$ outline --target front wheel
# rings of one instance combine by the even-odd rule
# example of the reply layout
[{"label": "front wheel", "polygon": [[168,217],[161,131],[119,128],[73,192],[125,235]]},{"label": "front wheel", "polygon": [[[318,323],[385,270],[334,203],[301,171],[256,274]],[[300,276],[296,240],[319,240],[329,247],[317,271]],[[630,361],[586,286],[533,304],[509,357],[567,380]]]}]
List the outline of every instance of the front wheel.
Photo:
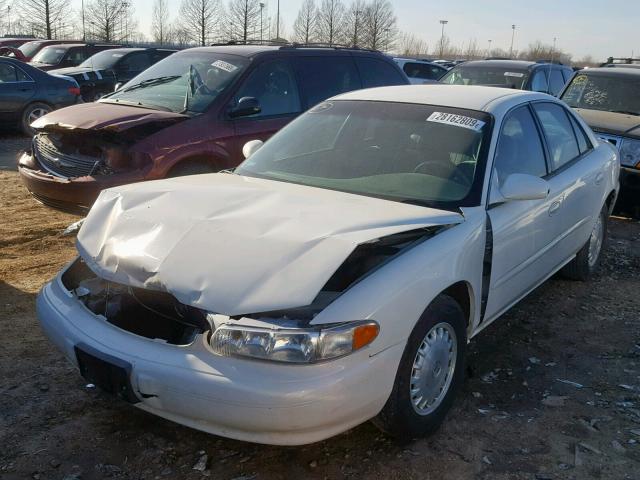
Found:
[{"label": "front wheel", "polygon": [[598,270],[601,260],[601,254],[607,238],[607,231],[608,211],[606,205],[600,212],[587,242],[581,249],[573,260],[563,268],[561,272],[563,276],[573,280],[586,281]]},{"label": "front wheel", "polygon": [[452,405],[457,391],[463,382],[464,376],[464,361],[466,345],[466,325],[465,316],[459,304],[447,295],[440,295],[428,308],[418,322],[409,338],[398,369],[394,386],[390,396],[382,411],[373,421],[379,428],[393,436],[406,440],[431,434],[438,429]]}]

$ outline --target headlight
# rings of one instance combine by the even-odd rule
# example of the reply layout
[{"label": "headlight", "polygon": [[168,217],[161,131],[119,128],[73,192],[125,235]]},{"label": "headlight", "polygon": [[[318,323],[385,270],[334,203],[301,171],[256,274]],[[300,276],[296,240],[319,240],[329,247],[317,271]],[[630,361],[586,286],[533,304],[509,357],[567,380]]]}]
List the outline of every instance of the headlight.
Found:
[{"label": "headlight", "polygon": [[379,325],[373,321],[360,321],[308,329],[271,329],[224,324],[215,330],[210,339],[210,346],[216,354],[223,356],[236,356],[281,362],[298,363],[309,363],[336,358],[347,355],[368,345],[376,338],[379,332]]},{"label": "headlight", "polygon": [[625,138],[621,141],[620,151],[621,163],[622,165],[634,167],[640,165],[640,140]]}]

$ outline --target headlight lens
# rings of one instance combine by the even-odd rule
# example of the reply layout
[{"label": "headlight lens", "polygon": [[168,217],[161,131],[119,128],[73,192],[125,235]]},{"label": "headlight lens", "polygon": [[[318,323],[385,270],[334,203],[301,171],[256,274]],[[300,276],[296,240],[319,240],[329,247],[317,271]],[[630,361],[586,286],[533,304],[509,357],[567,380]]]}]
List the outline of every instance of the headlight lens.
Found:
[{"label": "headlight lens", "polygon": [[640,140],[624,138],[621,143],[620,149],[621,163],[622,165],[635,167],[640,164]]},{"label": "headlight lens", "polygon": [[329,325],[323,328],[303,329],[271,329],[225,324],[216,329],[210,340],[210,346],[216,354],[223,356],[239,356],[272,361],[294,363],[309,363],[336,358],[347,355],[368,345],[376,338],[379,332],[379,325],[373,321],[360,321],[334,325]]}]

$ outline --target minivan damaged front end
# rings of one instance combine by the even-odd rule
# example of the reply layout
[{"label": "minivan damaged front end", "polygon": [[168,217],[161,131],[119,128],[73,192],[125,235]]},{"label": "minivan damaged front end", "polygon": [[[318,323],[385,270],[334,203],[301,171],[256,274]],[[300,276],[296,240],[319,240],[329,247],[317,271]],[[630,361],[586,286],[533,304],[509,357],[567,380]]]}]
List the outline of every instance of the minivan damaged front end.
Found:
[{"label": "minivan damaged front end", "polygon": [[[347,194],[278,183],[226,174],[216,174],[113,189],[101,194],[78,236],[79,257],[42,290],[37,302],[38,316],[47,335],[88,380],[142,409],[193,428],[240,440],[283,445],[305,444],[328,438],[378,415],[389,395],[404,348],[403,340],[389,336],[390,318],[378,318],[374,299],[348,318],[335,313],[335,304],[348,302],[351,292],[372,281],[379,282],[386,269],[412,252],[423,248],[463,221],[459,214]],[[190,204],[188,218],[167,216],[167,204],[175,205],[177,197]],[[344,208],[338,219],[327,215],[339,204]],[[224,210],[219,206],[216,196],[226,199]],[[334,306],[331,317],[326,316],[328,306]],[[261,202],[250,201],[259,194]],[[272,213],[268,222],[265,209]]]}]

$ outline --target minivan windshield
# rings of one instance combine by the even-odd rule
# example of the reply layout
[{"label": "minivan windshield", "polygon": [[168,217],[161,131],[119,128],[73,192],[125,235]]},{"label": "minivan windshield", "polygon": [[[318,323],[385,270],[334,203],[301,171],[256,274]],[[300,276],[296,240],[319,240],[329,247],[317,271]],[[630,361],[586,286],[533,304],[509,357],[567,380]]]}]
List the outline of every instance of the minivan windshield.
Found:
[{"label": "minivan windshield", "polygon": [[479,85],[504,87],[518,89],[522,89],[528,79],[529,73],[528,69],[505,67],[473,66],[466,66],[462,65],[456,67],[445,74],[440,80],[440,83],[462,85]]},{"label": "minivan windshield", "polygon": [[26,57],[32,57],[40,47],[42,43],[43,42],[37,41],[33,41],[25,43],[18,48]]},{"label": "minivan windshield", "polygon": [[68,50],[64,48],[54,47],[45,47],[33,57],[32,62],[36,63],[47,64],[58,64],[62,59],[67,51]]},{"label": "minivan windshield", "polygon": [[561,97],[568,105],[574,108],[579,108],[640,115],[640,75],[635,76],[610,75],[600,74],[579,74],[575,76]]},{"label": "minivan windshield", "polygon": [[185,51],[162,60],[139,75],[102,101],[113,102],[134,103],[175,112],[183,112],[202,113],[231,83],[246,67],[249,62],[245,57],[207,52],[191,52]]},{"label": "minivan windshield", "polygon": [[453,208],[479,204],[491,126],[491,116],[483,112],[438,106],[370,101],[327,101],[316,106],[280,131],[235,170],[237,174],[347,192],[397,201],[441,208]]}]

